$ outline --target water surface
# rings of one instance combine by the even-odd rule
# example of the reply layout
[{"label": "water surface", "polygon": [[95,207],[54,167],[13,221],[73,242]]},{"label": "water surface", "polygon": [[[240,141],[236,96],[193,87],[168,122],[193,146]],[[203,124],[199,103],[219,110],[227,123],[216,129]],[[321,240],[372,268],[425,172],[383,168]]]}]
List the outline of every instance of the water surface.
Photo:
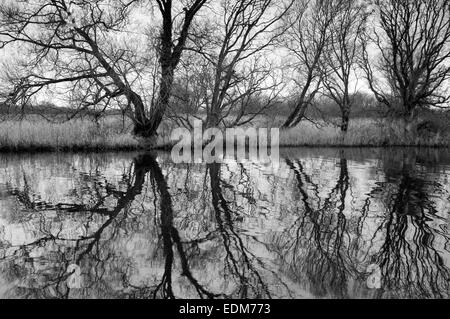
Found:
[{"label": "water surface", "polygon": [[450,272],[450,153],[444,150],[392,149],[300,149],[281,150],[281,165],[275,169],[252,160],[242,163],[174,165],[167,154],[42,154],[0,155],[0,298],[342,298],[449,298]]}]

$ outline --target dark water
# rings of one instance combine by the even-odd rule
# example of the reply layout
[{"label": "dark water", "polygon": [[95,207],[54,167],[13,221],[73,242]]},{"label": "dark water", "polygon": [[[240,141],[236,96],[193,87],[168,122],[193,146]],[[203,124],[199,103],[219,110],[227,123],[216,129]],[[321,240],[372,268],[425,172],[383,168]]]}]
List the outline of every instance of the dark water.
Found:
[{"label": "dark water", "polygon": [[281,166],[275,170],[256,162],[201,165],[174,165],[167,154],[82,154],[0,155],[0,298],[198,298],[202,297],[269,298],[449,298],[450,272],[450,155],[447,151],[404,149],[379,150],[293,149],[281,151]]}]

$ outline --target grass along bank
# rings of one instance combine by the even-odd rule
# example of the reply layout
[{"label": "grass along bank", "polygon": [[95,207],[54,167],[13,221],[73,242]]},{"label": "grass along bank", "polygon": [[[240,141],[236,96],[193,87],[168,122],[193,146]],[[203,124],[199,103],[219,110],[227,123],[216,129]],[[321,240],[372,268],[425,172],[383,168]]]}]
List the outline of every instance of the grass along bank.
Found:
[{"label": "grass along bank", "polygon": [[450,131],[447,125],[432,124],[422,125],[418,123],[406,125],[402,120],[395,120],[355,119],[351,121],[348,132],[343,135],[339,127],[321,122],[318,127],[310,122],[303,122],[297,127],[280,131],[280,141],[279,145],[283,147],[306,146],[328,146],[363,147],[405,146],[450,147]]},{"label": "grass along bank", "polygon": [[129,132],[120,132],[110,125],[103,123],[99,126],[90,121],[84,120],[75,120],[63,123],[53,123],[41,119],[39,120],[8,121],[0,122],[0,150],[7,151],[21,151],[34,150],[57,151],[94,150],[115,150],[136,149],[139,147],[138,142]]},{"label": "grass along bank", "polygon": [[[142,149],[143,144],[131,134],[131,126],[129,122],[125,127],[119,119],[110,117],[103,120],[97,125],[91,121],[80,119],[62,123],[54,123],[35,118],[18,121],[9,120],[0,122],[0,151],[78,151],[82,150],[91,151],[134,150]],[[309,122],[303,122],[296,128],[280,130],[280,147],[311,146],[353,146],[357,147],[364,146],[378,147],[383,146],[412,146],[445,147],[450,146],[450,133],[447,125],[440,125],[432,132],[426,130],[421,131],[412,125],[405,126],[401,120],[387,121],[382,121],[371,119],[355,119],[351,122],[348,134],[342,135],[339,128],[332,124],[321,123],[317,126]],[[170,137],[171,127],[166,122],[161,128],[157,143],[157,147],[166,147],[170,144]],[[258,127],[277,127],[273,124],[258,120]]]}]

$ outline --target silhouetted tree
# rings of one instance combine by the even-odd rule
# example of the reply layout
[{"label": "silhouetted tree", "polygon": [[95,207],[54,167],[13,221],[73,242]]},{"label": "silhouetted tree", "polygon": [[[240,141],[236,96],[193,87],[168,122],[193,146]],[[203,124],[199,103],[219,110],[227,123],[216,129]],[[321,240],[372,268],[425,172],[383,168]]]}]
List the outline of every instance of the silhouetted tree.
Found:
[{"label": "silhouetted tree", "polygon": [[44,90],[61,86],[66,90],[69,100],[77,105],[77,110],[95,107],[103,111],[115,103],[131,110],[129,114],[134,123],[134,134],[146,138],[154,138],[169,102],[173,82],[174,72],[180,61],[186,42],[190,27],[195,16],[207,0],[192,0],[187,3],[182,15],[174,14],[176,7],[171,0],[155,0],[162,17],[159,50],[160,77],[158,98],[150,107],[146,105],[136,83],[140,81],[148,66],[149,56],[137,54],[137,48],[126,41],[119,45],[117,40],[127,32],[127,23],[133,17],[136,0],[118,0],[74,1],[59,0],[45,1],[41,0],[31,3],[27,1],[7,2],[0,4],[0,48],[16,43],[28,49],[27,60],[22,62],[22,68],[8,73],[7,77],[10,83],[10,92],[7,99],[8,103],[24,106],[28,105],[31,99]]},{"label": "silhouetted tree", "polygon": [[333,22],[332,27],[330,44],[325,51],[323,62],[324,85],[326,90],[325,94],[335,102],[339,107],[341,111],[341,131],[347,132],[348,128],[351,108],[353,102],[351,92],[352,76],[355,77],[355,70],[361,51],[361,36],[365,33],[366,21],[368,16],[365,4],[357,0],[338,0],[336,4],[337,8]]},{"label": "silhouetted tree", "polygon": [[304,117],[307,109],[313,102],[314,98],[321,88],[323,77],[320,71],[320,64],[324,51],[328,48],[331,37],[331,27],[336,14],[334,2],[318,0],[302,0],[295,3],[291,10],[284,16],[283,21],[286,25],[287,29],[283,37],[282,44],[288,49],[291,54],[291,65],[294,69],[295,73],[294,81],[296,86],[300,91],[290,114],[283,125],[286,128],[296,126]]},{"label": "silhouetted tree", "polygon": [[[376,25],[372,33],[366,37],[362,64],[365,70],[366,78],[372,91],[380,102],[392,109],[399,107],[404,117],[414,117],[419,107],[445,107],[450,100],[450,95],[445,88],[450,78],[450,69],[449,65],[450,55],[450,1],[446,0],[414,1],[374,0],[375,21]],[[373,57],[368,53],[372,42],[381,53],[378,63],[370,63]],[[381,76],[382,80],[377,80]]]},{"label": "silhouetted tree", "polygon": [[[216,127],[220,126],[231,127],[245,124],[249,122],[271,105],[282,89],[282,80],[276,76],[272,63],[265,57],[269,49],[273,48],[274,40],[283,33],[284,28],[278,23],[292,5],[292,0],[279,4],[272,0],[240,1],[223,1],[213,10],[220,13],[212,19],[208,19],[192,33],[190,51],[197,53],[192,55],[191,63],[186,68],[186,87],[196,104],[194,112],[203,111],[206,115],[204,122],[206,127]],[[260,103],[259,107],[254,108],[256,100]]]}]

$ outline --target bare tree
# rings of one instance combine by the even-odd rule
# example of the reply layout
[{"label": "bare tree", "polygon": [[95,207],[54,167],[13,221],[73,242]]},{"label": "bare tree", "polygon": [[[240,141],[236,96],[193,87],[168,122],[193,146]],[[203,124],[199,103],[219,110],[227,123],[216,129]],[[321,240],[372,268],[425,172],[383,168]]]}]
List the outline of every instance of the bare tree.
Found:
[{"label": "bare tree", "polygon": [[[52,87],[62,89],[71,102],[78,104],[78,109],[85,109],[95,106],[101,110],[105,110],[115,103],[123,105],[131,110],[130,115],[134,123],[134,134],[146,138],[153,138],[165,112],[171,92],[174,71],[180,61],[190,27],[194,17],[207,0],[193,0],[188,2],[183,10],[185,14],[173,16],[174,7],[171,0],[155,0],[162,17],[159,62],[161,68],[158,97],[150,109],[145,105],[142,93],[137,90],[147,68],[148,54],[136,54],[137,50],[125,39],[124,43],[118,44],[120,37],[129,37],[131,31],[127,29],[127,23],[133,16],[133,7],[140,1],[134,0],[118,0],[72,1],[60,0],[44,1],[31,2],[27,1],[7,2],[0,4],[0,48],[16,43],[28,50],[27,60],[22,64],[22,68],[8,74],[11,85],[7,103],[12,104],[27,105],[31,99],[43,91]],[[143,39],[134,39],[139,43]]]},{"label": "bare tree", "polygon": [[316,94],[320,91],[323,77],[320,71],[320,62],[324,52],[327,48],[331,37],[331,27],[335,15],[333,3],[321,0],[303,0],[295,3],[293,7],[286,15],[283,19],[288,28],[285,33],[283,43],[290,53],[292,60],[292,66],[295,70],[296,76],[294,80],[296,86],[300,91],[295,103],[294,108],[288,117],[283,126],[285,128],[296,126],[304,117],[307,109],[313,101]]},{"label": "bare tree", "polygon": [[[275,38],[284,32],[278,23],[293,4],[292,0],[280,5],[272,0],[260,0],[254,1],[245,0],[241,1],[223,1],[220,8],[223,17],[216,21],[211,21],[193,35],[191,50],[199,54],[204,62],[193,66],[201,75],[204,81],[197,81],[193,83],[201,86],[190,90],[201,92],[203,98],[198,100],[206,114],[205,125],[209,127],[224,126],[236,126],[248,123],[272,103],[280,91],[281,80],[274,75],[272,63],[265,56],[268,48],[273,46]],[[257,100],[259,107],[253,107]]]},{"label": "bare tree", "polygon": [[[372,91],[379,102],[384,104],[391,109],[400,108],[402,115],[406,118],[415,117],[419,107],[445,107],[450,100],[450,93],[445,88],[450,76],[450,1],[446,0],[414,1],[376,0],[374,4],[374,9],[378,23],[371,35],[366,38],[362,65],[365,71],[366,78]],[[381,52],[378,63],[370,63],[370,56],[369,51],[371,42]],[[382,81],[377,81],[378,77],[382,77]]]},{"label": "bare tree", "polygon": [[339,107],[341,111],[341,132],[347,132],[349,123],[349,119],[352,103],[352,92],[350,92],[352,82],[356,77],[356,73],[355,69],[358,64],[359,58],[362,53],[361,39],[363,34],[365,33],[366,23],[368,17],[366,5],[358,0],[339,0],[334,2],[337,9],[335,13],[335,18],[332,25],[331,40],[324,55],[323,66],[324,85],[326,90],[325,94],[335,102]]},{"label": "bare tree", "polygon": [[156,0],[160,12],[163,20],[162,26],[160,50],[161,77],[159,85],[159,95],[155,105],[152,107],[148,121],[142,125],[136,128],[137,133],[146,136],[154,136],[168,107],[171,95],[174,78],[174,73],[180,61],[183,52],[185,48],[191,25],[195,16],[201,8],[205,5],[208,0],[192,0],[183,7],[184,17],[180,27],[179,34],[175,41],[175,34],[173,10],[174,5],[172,0]]}]

